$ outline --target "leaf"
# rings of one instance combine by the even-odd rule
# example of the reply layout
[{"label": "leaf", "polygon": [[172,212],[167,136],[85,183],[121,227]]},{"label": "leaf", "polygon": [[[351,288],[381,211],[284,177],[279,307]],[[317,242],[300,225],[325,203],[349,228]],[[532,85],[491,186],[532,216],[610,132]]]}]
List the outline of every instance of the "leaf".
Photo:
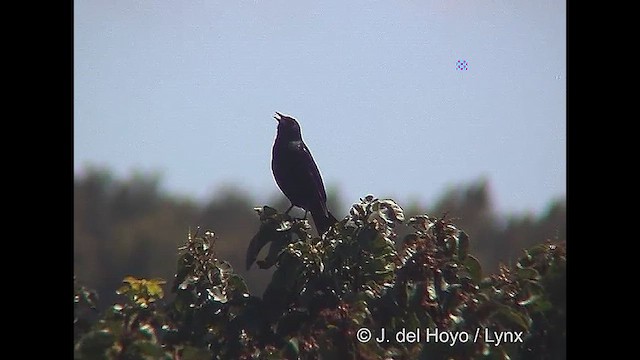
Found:
[{"label": "leaf", "polygon": [[278,214],[278,211],[274,208],[268,206],[264,206],[262,207],[258,207],[254,208],[254,211],[258,212],[260,220],[263,222],[267,220],[272,218]]},{"label": "leaf", "polygon": [[375,251],[378,250],[383,249],[387,247],[391,247],[392,250],[393,248],[392,246],[382,234],[379,234],[372,240],[371,245],[371,249]]},{"label": "leaf", "polygon": [[251,240],[247,249],[246,256],[246,261],[245,263],[247,271],[256,259],[258,255],[261,250],[267,243],[276,241],[283,238],[283,237],[287,237],[288,233],[283,233],[279,232],[271,226],[263,223],[260,227],[258,232]]},{"label": "leaf", "polygon": [[129,285],[123,285],[117,289],[116,292],[118,295],[122,295],[127,293],[131,288]]},{"label": "leaf", "polygon": [[541,277],[537,270],[533,268],[518,268],[516,272],[517,276],[521,279],[532,280],[539,280]]},{"label": "leaf", "polygon": [[156,277],[149,280],[149,282],[151,282],[159,285],[163,285],[167,283],[163,278]]},{"label": "leaf", "polygon": [[463,264],[469,273],[473,281],[478,285],[482,280],[483,275],[482,274],[482,268],[478,259],[471,255],[467,255],[464,260]]},{"label": "leaf", "polygon": [[379,201],[380,206],[383,211],[385,218],[400,222],[404,221],[405,219],[403,210],[397,203],[390,199],[385,199]]},{"label": "leaf", "polygon": [[529,305],[535,302],[539,299],[543,297],[544,293],[544,289],[538,282],[527,281],[523,284],[521,293],[519,295],[520,300],[518,300],[518,304],[524,306]]},{"label": "leaf", "polygon": [[147,289],[149,296],[154,298],[159,299],[163,298],[164,294],[161,284],[167,283],[165,281],[160,279],[160,281],[154,280],[149,281],[147,284]]},{"label": "leaf", "polygon": [[240,276],[236,274],[231,274],[227,282],[227,284],[228,288],[232,289],[236,294],[241,295],[248,295],[249,291],[247,286],[243,278]]},{"label": "leaf", "polygon": [[518,329],[524,331],[529,331],[529,328],[532,321],[531,318],[506,305],[501,305],[497,307],[497,311],[491,317],[496,320],[502,324],[506,329],[511,330]]},{"label": "leaf", "polygon": [[139,283],[140,281],[140,280],[134,277],[130,276],[126,276],[123,280],[124,283],[134,284],[135,283]]},{"label": "leaf", "polygon": [[428,279],[426,280],[427,284],[427,288],[426,288],[428,296],[429,296],[429,300],[433,301],[437,299],[437,293],[435,284],[433,280],[434,279]]},{"label": "leaf", "polygon": [[215,286],[211,289],[208,289],[209,294],[215,302],[216,301],[222,303],[226,303],[228,300],[228,298],[221,286]]},{"label": "leaf", "polygon": [[286,358],[292,358],[296,359],[299,358],[299,342],[297,338],[294,337],[289,339],[285,345],[284,354]]},{"label": "leaf", "polygon": [[420,233],[424,233],[434,225],[433,219],[427,215],[419,215],[413,217],[409,219],[408,224],[409,225],[415,228]]},{"label": "leaf", "polygon": [[260,262],[260,268],[264,269],[269,268],[276,264],[279,256],[284,250],[290,242],[292,237],[292,233],[285,233],[284,235],[271,242],[266,258]]},{"label": "leaf", "polygon": [[75,345],[76,358],[87,359],[95,359],[106,358],[105,352],[113,345],[116,339],[114,335],[107,331],[92,331],[81,338],[79,342]]},{"label": "leaf", "polygon": [[468,254],[470,244],[469,237],[465,232],[461,230],[458,234],[457,239],[458,237],[458,258],[461,260],[465,260]]},{"label": "leaf", "polygon": [[216,266],[220,272],[221,276],[225,276],[233,272],[233,269],[231,265],[228,261],[219,261]]}]

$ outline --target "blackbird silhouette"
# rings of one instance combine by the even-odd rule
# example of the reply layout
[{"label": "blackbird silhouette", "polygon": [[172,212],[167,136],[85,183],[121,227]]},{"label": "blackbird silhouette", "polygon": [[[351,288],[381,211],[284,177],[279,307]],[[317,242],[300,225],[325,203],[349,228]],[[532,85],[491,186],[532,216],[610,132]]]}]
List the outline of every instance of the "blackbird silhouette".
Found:
[{"label": "blackbird silhouette", "polygon": [[325,188],[318,168],[308,148],[302,138],[300,126],[295,118],[276,112],[275,118],[278,122],[277,133],[272,151],[272,167],[273,175],[278,186],[291,203],[286,212],[287,213],[295,206],[305,210],[305,215],[310,212],[319,234],[326,232],[331,225],[335,224],[337,220],[329,211],[326,204],[327,198]]}]

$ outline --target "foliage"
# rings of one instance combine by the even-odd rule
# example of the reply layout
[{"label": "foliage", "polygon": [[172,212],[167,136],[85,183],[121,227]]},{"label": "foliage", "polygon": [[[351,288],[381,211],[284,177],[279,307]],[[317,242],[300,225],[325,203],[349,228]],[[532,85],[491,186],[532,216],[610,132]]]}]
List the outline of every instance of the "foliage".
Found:
[{"label": "foliage", "polygon": [[[74,272],[81,283],[96,290],[101,296],[96,308],[102,312],[110,305],[120,300],[113,290],[119,287],[123,278],[129,275],[145,278],[159,277],[170,280],[175,273],[176,248],[184,242],[186,229],[195,224],[206,224],[206,228],[213,229],[221,241],[216,243],[216,255],[233,265],[235,273],[243,277],[252,294],[262,295],[276,267],[261,271],[246,270],[246,251],[250,241],[260,226],[253,209],[257,200],[237,188],[219,188],[207,199],[196,200],[167,193],[158,174],[137,171],[124,178],[117,176],[106,169],[87,168],[76,176],[74,183]],[[545,239],[551,239],[557,242],[566,239],[566,210],[563,199],[550,203],[546,210],[536,214],[518,213],[505,214],[496,212],[492,202],[491,183],[481,179],[465,184],[461,184],[445,191],[434,203],[417,202],[402,205],[406,218],[426,213],[436,215],[445,214],[473,239],[469,251],[480,261],[485,272],[497,272],[500,262],[514,264],[524,248],[528,248]],[[351,208],[339,198],[339,189],[328,187],[328,206],[339,219]],[[269,199],[267,203],[278,209],[287,209],[289,201],[274,187],[274,194],[261,194]],[[406,234],[413,230],[403,225],[395,228],[398,237],[401,241]],[[304,212],[295,208],[291,213],[300,217]]]},{"label": "foliage", "polygon": [[77,340],[80,335],[88,331],[90,327],[97,308],[98,296],[96,292],[79,284],[74,276],[74,339]]},{"label": "foliage", "polygon": [[[501,265],[497,273],[485,276],[480,261],[470,253],[471,238],[448,218],[419,215],[406,219],[403,209],[392,200],[381,200],[368,196],[352,206],[348,215],[320,236],[315,236],[308,221],[283,214],[268,206],[256,208],[261,224],[247,251],[246,267],[255,261],[261,269],[276,268],[262,298],[251,296],[245,283],[227,261],[219,259],[216,248],[220,242],[212,231],[189,234],[187,241],[179,250],[176,274],[171,289],[172,299],[164,299],[161,279],[146,280],[127,277],[118,292],[124,299],[106,311],[92,326],[83,328],[76,337],[75,354],[76,359],[264,359],[478,359],[556,359],[565,357],[566,255],[564,243],[546,242],[526,249],[513,266]],[[76,286],[75,302],[90,298],[88,290]],[[270,245],[267,257],[256,261],[260,248]],[[399,239],[400,228],[406,235]]]}]

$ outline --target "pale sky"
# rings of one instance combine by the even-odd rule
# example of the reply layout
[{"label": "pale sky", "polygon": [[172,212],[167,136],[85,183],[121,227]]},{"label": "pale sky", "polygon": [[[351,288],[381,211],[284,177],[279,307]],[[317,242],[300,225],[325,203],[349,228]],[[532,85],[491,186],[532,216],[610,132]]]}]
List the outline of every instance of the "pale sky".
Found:
[{"label": "pale sky", "polygon": [[[229,184],[246,191],[260,201],[266,201],[279,192],[270,170],[271,149],[277,124],[272,115],[276,110],[296,117],[329,191],[337,190],[346,206],[369,194],[393,198],[403,205],[415,199],[427,206],[451,186],[483,177],[488,178],[499,211],[542,211],[551,199],[566,194],[566,6],[564,1],[249,1],[87,0],[74,2],[74,170],[79,175],[87,164],[106,166],[120,176],[127,176],[135,169],[160,173],[164,190],[205,202]],[[467,60],[468,71],[456,69],[457,60]],[[334,212],[346,215],[347,207]]]}]

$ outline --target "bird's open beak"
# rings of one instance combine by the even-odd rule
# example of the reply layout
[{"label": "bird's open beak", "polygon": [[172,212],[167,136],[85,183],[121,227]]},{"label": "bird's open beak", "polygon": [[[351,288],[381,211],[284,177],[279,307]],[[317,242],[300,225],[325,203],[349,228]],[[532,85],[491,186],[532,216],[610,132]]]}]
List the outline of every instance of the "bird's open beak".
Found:
[{"label": "bird's open beak", "polygon": [[279,122],[281,120],[282,116],[282,114],[276,111],[276,115],[274,115],[274,119],[275,119]]}]

